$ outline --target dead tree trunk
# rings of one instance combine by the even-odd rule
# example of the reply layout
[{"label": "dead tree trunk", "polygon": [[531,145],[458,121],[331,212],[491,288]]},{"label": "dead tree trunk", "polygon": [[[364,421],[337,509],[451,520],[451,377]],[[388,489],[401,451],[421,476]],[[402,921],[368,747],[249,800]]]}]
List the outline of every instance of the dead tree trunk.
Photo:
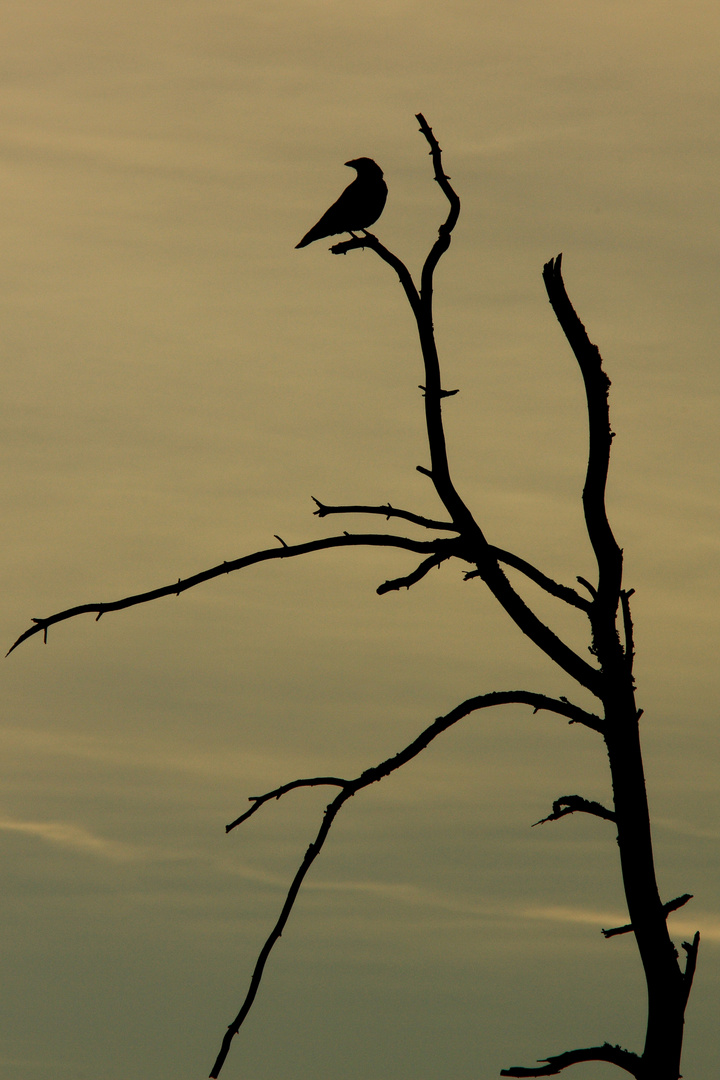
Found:
[{"label": "dead tree trunk", "polygon": [[[598,586],[592,590],[592,604],[589,614],[592,636],[592,650],[600,665],[600,696],[604,714],[603,732],[609,759],[621,870],[631,923],[623,929],[634,932],[647,984],[648,1016],[645,1046],[634,1075],[650,1080],[675,1080],[679,1077],[685,1009],[694,974],[699,938],[683,945],[687,955],[683,971],[667,928],[667,913],[678,905],[661,903],[656,880],[650,822],[639,732],[640,711],[636,705],[633,673],[634,643],[629,601],[632,593],[622,588],[622,552],[615,540],[606,515],[604,494],[612,440],[608,407],[609,381],[603,371],[600,354],[590,341],[564,290],[560,258],[545,265],[544,278],[550,302],[578,361],[585,384],[588,407],[590,442],[588,467],[583,499],[586,526],[598,563]],[[510,1075],[538,1075],[526,1072]],[[622,624],[622,640],[617,624]]]}]

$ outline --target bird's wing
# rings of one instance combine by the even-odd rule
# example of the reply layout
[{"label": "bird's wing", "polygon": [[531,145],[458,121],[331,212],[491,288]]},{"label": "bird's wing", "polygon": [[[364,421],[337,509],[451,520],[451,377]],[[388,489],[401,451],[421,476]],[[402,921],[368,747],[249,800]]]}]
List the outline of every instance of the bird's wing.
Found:
[{"label": "bird's wing", "polygon": [[300,248],[322,238],[348,231],[355,226],[346,224],[355,217],[355,209],[359,194],[358,190],[360,177],[357,177],[342,193],[333,205],[327,210],[316,224],[309,230],[296,247]]}]

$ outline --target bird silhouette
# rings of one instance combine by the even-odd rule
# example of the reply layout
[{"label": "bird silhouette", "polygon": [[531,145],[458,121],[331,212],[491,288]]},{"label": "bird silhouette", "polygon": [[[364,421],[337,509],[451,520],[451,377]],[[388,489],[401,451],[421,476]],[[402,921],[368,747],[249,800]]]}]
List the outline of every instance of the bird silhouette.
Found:
[{"label": "bird silhouette", "polygon": [[357,176],[319,220],[315,226],[309,230],[295,248],[301,248],[319,239],[346,232],[353,234],[355,230],[364,231],[378,219],[385,205],[387,197],[387,186],[383,178],[383,172],[371,158],[363,157],[344,163],[356,170]]}]

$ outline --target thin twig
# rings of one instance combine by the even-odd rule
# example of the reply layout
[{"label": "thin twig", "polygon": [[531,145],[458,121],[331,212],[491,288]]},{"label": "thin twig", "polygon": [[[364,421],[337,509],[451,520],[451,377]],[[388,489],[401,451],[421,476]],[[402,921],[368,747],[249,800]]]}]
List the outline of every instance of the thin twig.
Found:
[{"label": "thin twig", "polygon": [[435,179],[449,202],[448,217],[438,230],[438,237],[426,259],[422,270],[420,294],[424,302],[428,302],[432,294],[434,271],[440,259],[450,245],[452,232],[458,220],[460,211],[460,200],[443,168],[441,147],[422,113],[415,115],[420,125],[420,130],[429,144],[433,164]]},{"label": "thin twig", "polygon": [[390,503],[378,506],[368,505],[329,505],[321,503],[316,497],[310,496],[319,508],[313,513],[320,518],[330,515],[341,514],[360,514],[379,515],[384,517],[388,520],[392,518],[399,518],[432,530],[445,530],[454,532],[458,531],[457,527],[451,522],[440,521],[394,507]]},{"label": "thin twig", "polygon": [[250,809],[226,826],[226,834],[247,820],[267,802],[273,799],[277,800],[290,791],[301,787],[332,786],[344,787],[350,782],[342,778],[327,776],[295,780],[260,796],[252,796],[248,799],[254,804]]},{"label": "thin twig", "polygon": [[398,591],[403,588],[408,589],[421,580],[434,568],[438,567],[451,556],[440,554],[431,556],[425,560],[411,573],[402,577],[389,580],[380,585],[376,591],[378,595],[383,595],[392,591]]}]

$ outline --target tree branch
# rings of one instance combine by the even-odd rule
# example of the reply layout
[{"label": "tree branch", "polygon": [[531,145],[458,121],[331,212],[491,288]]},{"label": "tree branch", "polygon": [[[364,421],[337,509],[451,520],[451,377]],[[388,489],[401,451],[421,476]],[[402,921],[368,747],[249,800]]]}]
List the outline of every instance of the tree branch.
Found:
[{"label": "tree branch", "polygon": [[261,950],[255,965],[247,993],[239,1012],[228,1028],[210,1076],[212,1080],[216,1080],[227,1056],[231,1044],[249,1012],[258,991],[266,963],[287,922],[304,879],[323,846],[335,818],[344,804],[359,791],[383,779],[416,757],[440,734],[473,712],[503,704],[527,704],[532,706],[535,712],[542,710],[550,711],[599,731],[603,728],[601,719],[563,699],[526,691],[499,691],[481,695],[468,699],[443,716],[438,718],[401,751],[352,780],[335,777],[318,777],[293,781],[262,796],[253,798],[254,806],[226,828],[226,832],[249,818],[264,803],[299,787],[326,785],[341,786],[341,791],[326,807],[321,826],[314,841],[310,844],[299,868],[294,877],[277,921]]},{"label": "tree branch", "polygon": [[[550,594],[588,613],[591,608],[591,603],[573,589],[555,581],[526,560],[504,549],[489,544],[489,552],[497,561],[510,566],[523,574]],[[465,581],[482,575],[479,570],[469,572],[465,576]]]},{"label": "tree branch", "polygon": [[549,300],[564,333],[577,359],[585,386],[589,424],[589,447],[588,464],[583,495],[583,505],[588,533],[596,558],[599,572],[598,597],[608,613],[617,611],[622,577],[622,552],[616,541],[609,523],[605,503],[605,493],[613,433],[610,426],[608,396],[610,381],[602,367],[602,358],[597,347],[590,340],[567,295],[561,272],[562,254],[544,265],[543,277]]},{"label": "tree branch", "polygon": [[642,1075],[642,1061],[637,1055],[620,1047],[606,1043],[601,1046],[572,1050],[559,1055],[540,1060],[548,1064],[530,1068],[515,1067],[501,1071],[500,1075],[506,1077],[537,1077],[555,1075],[574,1064],[592,1061],[601,1061],[614,1064],[639,1080]]},{"label": "tree branch", "polygon": [[417,114],[416,118],[420,125],[420,130],[429,144],[434,170],[434,176],[450,205],[447,219],[439,228],[438,237],[426,259],[422,272],[420,293],[423,301],[429,302],[432,295],[434,271],[441,257],[450,245],[452,232],[458,220],[460,211],[460,200],[450,183],[450,178],[444,173],[441,148],[430,127],[422,114]]},{"label": "tree branch", "polygon": [[214,1080],[218,1077],[226,1058],[233,1039],[238,1032],[251,1008],[259,988],[267,961],[274,946],[282,934],[304,879],[313,863],[321,851],[336,815],[344,804],[355,792],[352,784],[347,784],[326,808],[320,829],[315,839],[309,846],[299,868],[292,881],[280,914],[276,923],[262,948],[255,965],[246,996],[238,1014],[230,1025],[222,1041],[221,1048],[209,1076]]},{"label": "tree branch", "polygon": [[422,554],[437,551],[439,545],[446,545],[449,541],[445,538],[434,541],[423,541],[386,534],[346,534],[289,546],[280,540],[281,547],[262,550],[231,561],[227,561],[184,579],[179,579],[174,583],[141,593],[125,597],[115,601],[90,603],[69,608],[44,618],[33,618],[33,626],[20,635],[8,651],[7,656],[22,643],[41,631],[46,642],[48,627],[83,614],[96,614],[96,621],[104,614],[143,604],[171,595],[176,596],[198,585],[215,578],[262,562],[295,557],[313,552],[341,547],[387,547],[398,548]]},{"label": "tree branch", "polygon": [[324,776],[294,780],[261,796],[252,796],[248,799],[254,804],[250,809],[226,826],[226,834],[248,819],[268,801],[272,799],[278,800],[285,794],[292,790],[302,787],[327,786],[337,786],[343,788],[350,782],[345,779],[329,776]]},{"label": "tree branch", "polygon": [[374,234],[363,230],[363,236],[344,241],[332,246],[329,250],[334,254],[345,254],[351,250],[369,248],[374,251],[389,265],[395,270],[402,285],[414,314],[418,319],[421,308],[421,300],[418,292],[409,270],[402,260],[382,244]]},{"label": "tree branch", "polygon": [[448,554],[440,554],[431,556],[422,562],[411,574],[401,577],[389,580],[379,586],[376,591],[378,595],[383,595],[392,591],[398,591],[403,588],[408,589],[427,575],[433,568],[437,568],[451,556]]},{"label": "tree branch", "polygon": [[335,506],[323,504],[315,497],[311,496],[318,508],[313,514],[321,518],[329,515],[354,513],[376,515],[381,515],[387,519],[396,518],[402,519],[432,530],[444,530],[458,532],[457,527],[451,522],[445,522],[432,519],[411,512],[393,507],[390,503],[379,506],[357,505],[349,505]]},{"label": "tree branch", "polygon": [[620,593],[620,597],[622,610],[624,631],[624,647],[625,657],[631,671],[632,670],[634,659],[634,640],[633,625],[629,601],[635,590],[633,589],[628,590],[622,589]]},{"label": "tree branch", "polygon": [[[693,898],[693,894],[684,894],[662,905],[662,911],[667,919],[667,915],[683,906]],[[602,929],[601,933],[607,938],[633,932],[634,928],[632,922],[615,928],[607,929]]]},{"label": "tree branch", "polygon": [[537,825],[556,820],[575,812],[583,812],[612,822],[616,820],[615,813],[597,802],[587,800],[577,795],[562,796],[553,802],[553,812],[548,816],[535,823]]},{"label": "tree branch", "polygon": [[691,990],[695,972],[700,939],[700,934],[697,930],[691,943],[683,942],[682,946],[687,955],[686,964],[683,974],[683,991],[686,1005]]}]

